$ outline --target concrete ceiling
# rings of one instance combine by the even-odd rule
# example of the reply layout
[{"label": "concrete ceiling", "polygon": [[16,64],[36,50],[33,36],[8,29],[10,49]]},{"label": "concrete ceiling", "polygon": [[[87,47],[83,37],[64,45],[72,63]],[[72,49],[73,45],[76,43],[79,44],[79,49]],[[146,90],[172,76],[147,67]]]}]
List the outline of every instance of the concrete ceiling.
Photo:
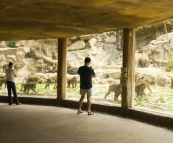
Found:
[{"label": "concrete ceiling", "polygon": [[5,40],[21,40],[38,39],[61,38],[65,38],[69,37],[82,35],[86,34],[99,33],[109,31],[122,29],[127,28],[131,28],[144,25],[150,23],[173,17],[173,0],[0,0],[0,41]]}]

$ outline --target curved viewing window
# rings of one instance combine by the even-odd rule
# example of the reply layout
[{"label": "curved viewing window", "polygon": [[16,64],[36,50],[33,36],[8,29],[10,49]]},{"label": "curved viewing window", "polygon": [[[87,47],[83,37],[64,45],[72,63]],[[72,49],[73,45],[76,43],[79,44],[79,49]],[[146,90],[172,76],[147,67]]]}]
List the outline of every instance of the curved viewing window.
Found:
[{"label": "curved viewing window", "polygon": [[173,35],[172,28],[173,24],[172,20],[168,20],[164,22],[156,25],[144,26],[136,31],[136,45],[135,64],[136,86],[136,90],[141,90],[138,96],[136,94],[134,103],[135,107],[164,113],[169,114],[173,114]]},{"label": "curved viewing window", "polygon": [[[137,108],[169,114],[173,114],[173,31],[172,33],[173,22],[169,20],[156,25],[144,26],[136,30],[136,40],[135,67],[135,89],[134,102],[134,108]],[[92,103],[104,104],[110,106],[121,105],[121,91],[120,80],[122,63],[123,43],[123,33],[122,29],[117,31],[111,31],[98,34],[84,35],[77,37],[73,37],[67,38],[67,86],[66,99],[79,101],[80,96],[79,92],[80,88],[79,85],[80,81],[77,72],[79,67],[84,65],[84,61],[85,57],[91,57],[91,65],[96,74],[96,77],[92,79],[93,85]],[[25,96],[45,98],[57,98],[57,79],[58,39],[44,39],[40,40],[32,40],[10,41],[0,41],[0,94],[6,96],[7,96],[7,90],[5,86],[5,70],[9,61],[13,62],[17,71],[18,75],[16,79],[17,92],[19,96]],[[32,76],[32,80],[28,79]]]},{"label": "curved viewing window", "polygon": [[79,37],[72,37],[67,39],[67,60],[68,64],[67,75],[67,99],[79,100],[80,96],[79,91],[80,89],[79,84],[80,82],[78,74],[77,76],[77,71],[79,67],[84,65],[84,61],[85,57],[90,57],[91,59],[91,66],[94,70],[96,74],[96,77],[92,79],[93,86],[92,101],[92,102],[96,103],[109,105],[113,105],[117,104],[120,105],[121,101],[121,96],[120,79],[122,63],[122,52],[123,48],[122,41],[122,30],[118,30],[120,31],[113,31],[101,33],[102,34],[83,35]]},{"label": "curved viewing window", "polygon": [[56,98],[57,96],[57,84],[56,86],[57,80],[57,56],[58,39],[44,39],[42,40],[32,40],[10,41],[1,41],[0,44],[0,71],[0,91],[1,95],[7,95],[7,90],[4,83],[5,79],[5,71],[7,67],[8,69],[8,64],[10,61],[14,63],[14,67],[17,71],[17,76],[15,79],[17,91],[18,96],[43,97],[52,98]]}]

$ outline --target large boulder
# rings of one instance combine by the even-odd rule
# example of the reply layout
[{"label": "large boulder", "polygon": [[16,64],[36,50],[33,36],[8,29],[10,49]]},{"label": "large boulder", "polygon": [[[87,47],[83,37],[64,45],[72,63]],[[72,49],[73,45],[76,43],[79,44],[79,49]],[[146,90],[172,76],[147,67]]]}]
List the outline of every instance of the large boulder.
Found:
[{"label": "large boulder", "polygon": [[105,40],[106,43],[109,44],[107,43],[111,44],[115,44],[117,41],[116,36],[116,32],[110,31],[112,32],[107,32],[107,36]]},{"label": "large boulder", "polygon": [[15,62],[17,61],[17,59],[16,55],[7,55],[8,61]]},{"label": "large boulder", "polygon": [[121,75],[121,71],[115,71],[111,72],[108,74],[110,78],[116,79],[120,79]]},{"label": "large boulder", "polygon": [[21,61],[25,59],[25,54],[22,52],[17,52],[16,55],[18,61]]},{"label": "large boulder", "polygon": [[116,60],[119,59],[120,54],[118,50],[117,52],[116,45],[114,44],[107,44],[105,45],[106,47],[105,60],[107,65],[109,65],[116,64]]},{"label": "large boulder", "polygon": [[97,46],[95,46],[97,42],[97,39],[93,38],[92,38],[87,42],[89,42],[91,49],[91,51],[97,53]]},{"label": "large boulder", "polygon": [[6,44],[6,42],[5,41],[1,41],[0,44],[0,48],[5,48]]},{"label": "large boulder", "polygon": [[74,43],[67,48],[69,51],[78,50],[84,49],[85,47],[85,42],[83,41],[78,41]]},{"label": "large boulder", "polygon": [[157,84],[160,86],[165,86],[169,84],[170,84],[171,81],[169,80],[171,80],[169,76],[168,78],[168,76],[164,74],[160,74],[159,76],[158,74],[157,80]]},{"label": "large boulder", "polygon": [[155,74],[149,73],[139,73],[136,77],[137,80],[142,78],[143,77],[145,78],[143,79],[148,79],[149,80],[149,84],[155,84],[156,76]]}]

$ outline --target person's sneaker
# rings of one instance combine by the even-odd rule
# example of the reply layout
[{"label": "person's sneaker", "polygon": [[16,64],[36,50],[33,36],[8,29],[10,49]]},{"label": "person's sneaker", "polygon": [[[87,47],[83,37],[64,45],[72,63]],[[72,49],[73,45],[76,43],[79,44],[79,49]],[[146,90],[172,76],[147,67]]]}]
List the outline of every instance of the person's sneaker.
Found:
[{"label": "person's sneaker", "polygon": [[16,103],[16,105],[21,105],[20,101],[19,103]]},{"label": "person's sneaker", "polygon": [[88,115],[94,115],[94,113],[90,111],[89,113],[88,111]]}]

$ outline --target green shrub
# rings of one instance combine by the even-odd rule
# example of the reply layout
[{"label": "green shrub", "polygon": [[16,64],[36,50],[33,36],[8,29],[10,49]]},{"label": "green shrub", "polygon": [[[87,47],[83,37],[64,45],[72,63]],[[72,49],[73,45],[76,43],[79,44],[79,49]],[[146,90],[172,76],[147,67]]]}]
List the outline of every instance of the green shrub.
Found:
[{"label": "green shrub", "polygon": [[6,41],[6,46],[8,47],[12,47],[12,48],[16,47],[15,44],[15,42],[13,41]]}]

